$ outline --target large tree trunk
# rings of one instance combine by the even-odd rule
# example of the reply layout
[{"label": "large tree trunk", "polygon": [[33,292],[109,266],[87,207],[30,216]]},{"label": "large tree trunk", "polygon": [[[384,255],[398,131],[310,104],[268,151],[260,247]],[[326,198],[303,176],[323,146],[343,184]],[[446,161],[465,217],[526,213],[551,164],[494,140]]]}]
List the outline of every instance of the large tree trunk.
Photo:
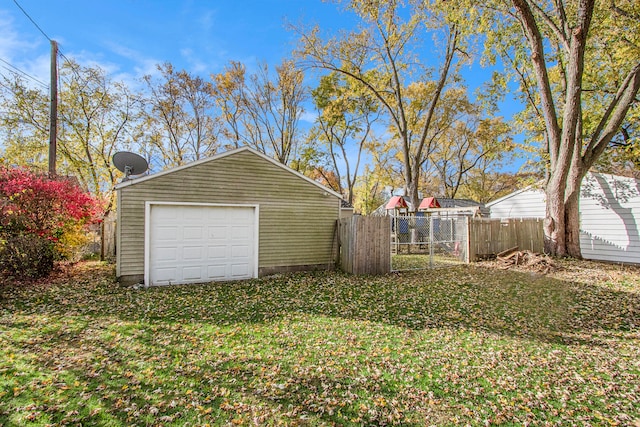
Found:
[{"label": "large tree trunk", "polygon": [[565,235],[565,213],[563,180],[560,180],[552,176],[546,188],[546,216],[544,222],[545,244],[545,252],[557,256],[566,256]]},{"label": "large tree trunk", "polygon": [[580,139],[579,135],[582,135],[582,131],[581,120],[578,124],[576,147],[574,151],[568,176],[567,175],[564,203],[565,203],[565,239],[567,255],[581,260],[582,256],[580,246],[580,218],[579,205],[581,185],[586,172],[583,163],[581,154]]},{"label": "large tree trunk", "polygon": [[557,256],[570,256],[578,259],[582,258],[580,246],[580,222],[579,205],[581,184],[585,174],[579,165],[573,164],[568,175],[565,180],[550,181],[547,186],[546,197],[546,215],[544,229],[546,238],[545,251],[550,254]]},{"label": "large tree trunk", "polygon": [[571,189],[567,188],[565,203],[565,243],[567,255],[574,258],[581,259],[582,257],[580,246],[580,221],[579,210],[580,184],[578,183],[576,187]]},{"label": "large tree trunk", "polygon": [[411,204],[411,211],[415,213],[418,209],[420,202],[418,194],[418,181],[417,177],[412,177],[407,183],[406,188],[407,190],[406,194]]}]

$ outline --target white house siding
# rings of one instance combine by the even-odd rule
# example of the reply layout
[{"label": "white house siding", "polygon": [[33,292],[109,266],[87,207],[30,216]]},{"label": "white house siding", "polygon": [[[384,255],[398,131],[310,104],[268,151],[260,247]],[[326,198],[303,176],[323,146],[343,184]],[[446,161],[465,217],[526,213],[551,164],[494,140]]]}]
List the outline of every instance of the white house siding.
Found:
[{"label": "white house siding", "polygon": [[[588,259],[627,263],[640,263],[640,235],[638,224],[640,217],[640,181],[635,179],[605,174],[589,173],[585,178],[581,189],[580,206],[581,251],[584,258]],[[545,196],[543,190],[528,188],[511,194],[488,204],[492,218],[545,217]]]},{"label": "white house siding", "polygon": [[486,205],[490,210],[490,217],[495,218],[545,218],[545,195],[543,191],[532,188],[528,188],[513,193]]},{"label": "white house siding", "polygon": [[640,263],[640,236],[637,222],[640,218],[640,180],[604,174],[594,174],[587,175],[581,189],[580,209],[581,213],[581,237],[580,241],[582,253],[585,258],[616,262],[635,263]]}]

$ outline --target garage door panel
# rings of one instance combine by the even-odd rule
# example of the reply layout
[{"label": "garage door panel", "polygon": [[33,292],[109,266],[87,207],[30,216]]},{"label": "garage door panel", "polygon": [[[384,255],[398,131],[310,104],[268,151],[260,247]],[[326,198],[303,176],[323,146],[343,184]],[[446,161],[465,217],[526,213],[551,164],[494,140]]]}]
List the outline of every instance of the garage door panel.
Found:
[{"label": "garage door panel", "polygon": [[184,206],[182,210],[182,216],[184,220],[188,221],[192,220],[201,223],[205,213],[201,207],[195,206]]},{"label": "garage door panel", "polygon": [[235,218],[243,222],[246,222],[253,219],[253,211],[249,210],[242,210],[235,213]]},{"label": "garage door panel", "polygon": [[227,249],[226,245],[221,245],[217,246],[209,246],[208,249],[208,259],[212,260],[219,259],[225,259],[227,256]]},{"label": "garage door panel", "polygon": [[183,238],[186,240],[198,240],[203,238],[203,227],[201,226],[187,226],[183,227]]},{"label": "garage door panel", "polygon": [[231,276],[234,277],[244,277],[248,275],[249,273],[249,265],[247,264],[232,264],[231,267]]},{"label": "garage door panel", "polygon": [[157,241],[174,241],[178,240],[178,227],[174,226],[166,226],[164,227],[159,227],[157,230]]},{"label": "garage door panel", "polygon": [[189,267],[184,267],[182,270],[182,276],[183,282],[186,281],[194,281],[202,279],[202,270],[201,266],[193,266]]},{"label": "garage door panel", "polygon": [[227,221],[228,217],[228,212],[223,210],[217,209],[219,210],[210,209],[212,210],[207,210],[206,214],[208,219],[209,223],[224,223]]},{"label": "garage door panel", "polygon": [[155,270],[155,274],[154,278],[155,280],[154,284],[165,282],[169,283],[170,282],[175,282],[177,275],[177,267],[169,267],[167,268],[158,268]]},{"label": "garage door panel", "polygon": [[201,246],[190,246],[188,247],[183,247],[182,255],[183,253],[182,260],[185,261],[195,260],[197,261],[201,260],[203,256],[203,247]]},{"label": "garage door panel", "polygon": [[158,247],[156,252],[157,256],[157,261],[161,262],[170,261],[175,263],[178,259],[177,254],[178,249],[175,247]]},{"label": "garage door panel", "polygon": [[167,210],[162,209],[164,210],[159,210],[154,213],[156,219],[163,221],[176,220],[177,220],[180,213],[179,211]]},{"label": "garage door panel", "polygon": [[210,240],[226,240],[227,238],[227,226],[211,226],[209,227],[208,228],[208,235]]},{"label": "garage door panel", "polygon": [[150,211],[149,238],[149,279],[151,284],[192,283],[220,280],[251,278],[255,275],[257,230],[255,226],[255,209],[251,207],[230,207],[152,204]]},{"label": "garage door panel", "polygon": [[250,253],[250,249],[248,245],[233,245],[231,248],[231,256],[234,258],[248,258]]},{"label": "garage door panel", "polygon": [[249,239],[250,234],[250,230],[249,227],[245,226],[232,226],[231,229],[231,238],[234,239]]},{"label": "garage door panel", "polygon": [[225,265],[211,265],[209,266],[208,267],[208,279],[213,280],[219,280],[223,279],[227,277],[227,266]]}]

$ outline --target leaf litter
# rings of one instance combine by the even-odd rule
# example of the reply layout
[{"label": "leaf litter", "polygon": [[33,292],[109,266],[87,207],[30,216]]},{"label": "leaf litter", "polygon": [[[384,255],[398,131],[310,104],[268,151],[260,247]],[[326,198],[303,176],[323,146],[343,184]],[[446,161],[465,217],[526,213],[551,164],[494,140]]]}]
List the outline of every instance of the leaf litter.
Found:
[{"label": "leaf litter", "polygon": [[96,263],[69,264],[47,282],[0,284],[0,425],[470,425],[635,425],[640,415],[640,269],[579,261],[556,260],[561,268],[547,274],[529,271],[502,270],[483,264],[374,277],[350,276],[334,272],[299,273],[249,281],[141,289],[124,288],[114,282],[113,266]]}]

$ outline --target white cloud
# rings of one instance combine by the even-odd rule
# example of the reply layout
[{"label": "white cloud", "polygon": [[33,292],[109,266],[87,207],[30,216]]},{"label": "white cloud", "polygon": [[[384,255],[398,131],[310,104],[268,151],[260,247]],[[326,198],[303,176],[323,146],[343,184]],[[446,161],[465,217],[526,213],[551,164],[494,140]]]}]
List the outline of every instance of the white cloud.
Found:
[{"label": "white cloud", "polygon": [[100,67],[115,80],[123,82],[133,89],[140,87],[142,85],[141,78],[146,75],[151,75],[153,76],[158,74],[157,66],[161,61],[151,58],[140,52],[123,45],[107,42],[106,46],[113,54],[132,63],[129,69],[124,69],[123,64],[119,61],[104,61],[102,55],[96,55],[90,52],[84,51],[73,56],[77,61],[83,65]]},{"label": "white cloud", "polygon": [[13,51],[25,42],[19,40],[17,33],[12,29],[13,20],[7,15],[5,11],[0,10],[0,55],[1,57],[10,59]]},{"label": "white cloud", "polygon": [[216,12],[213,10],[207,10],[198,20],[201,25],[202,29],[205,34],[209,33],[214,27],[214,23]]},{"label": "white cloud", "polygon": [[190,73],[197,74],[205,74],[210,71],[209,65],[202,61],[198,55],[194,53],[193,49],[189,48],[184,48],[180,50],[180,52],[182,57],[186,60],[189,65],[188,70]]},{"label": "white cloud", "polygon": [[158,73],[157,66],[161,61],[157,59],[148,57],[144,53],[119,44],[111,43],[107,43],[107,48],[117,55],[132,62],[134,71],[141,77],[144,75],[154,75]]},{"label": "white cloud", "polygon": [[[50,74],[50,48],[48,43],[44,41],[42,37],[38,38],[29,38],[18,33],[15,27],[13,18],[4,10],[0,10],[0,58],[8,63],[42,82],[48,82]],[[6,75],[6,71],[15,69],[2,62],[0,70]]]},{"label": "white cloud", "polygon": [[316,120],[318,117],[318,113],[315,111],[304,111],[301,116],[299,120],[313,124],[314,124]]}]

